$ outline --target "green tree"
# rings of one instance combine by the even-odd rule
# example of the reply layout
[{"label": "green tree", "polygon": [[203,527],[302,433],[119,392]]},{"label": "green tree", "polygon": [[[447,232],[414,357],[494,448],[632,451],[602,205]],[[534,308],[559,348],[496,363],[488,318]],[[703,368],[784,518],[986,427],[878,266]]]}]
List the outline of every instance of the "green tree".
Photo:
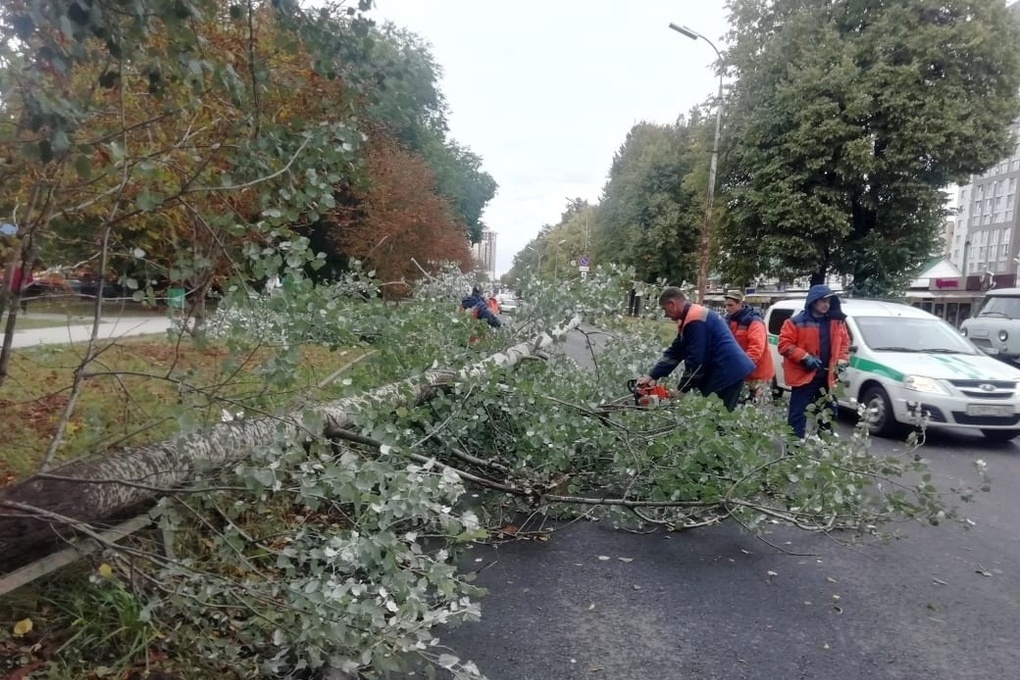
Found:
[{"label": "green tree", "polygon": [[695,278],[696,256],[704,206],[704,168],[708,160],[704,119],[696,112],[674,125],[638,124],[633,128],[614,158],[593,232],[593,256],[601,262],[612,261],[635,267],[639,279],[648,282],[663,279],[678,283]]},{"label": "green tree", "polygon": [[856,290],[875,293],[896,290],[933,250],[942,221],[948,213],[941,188],[986,169],[1005,156],[1013,144],[1009,126],[1020,110],[1020,57],[1017,22],[999,0],[971,0],[949,3],[939,0],[729,0],[732,27],[728,66],[737,79],[729,99],[723,178],[728,214],[721,229],[731,274],[759,273],[788,277],[810,274],[814,283],[831,273],[852,275]]}]

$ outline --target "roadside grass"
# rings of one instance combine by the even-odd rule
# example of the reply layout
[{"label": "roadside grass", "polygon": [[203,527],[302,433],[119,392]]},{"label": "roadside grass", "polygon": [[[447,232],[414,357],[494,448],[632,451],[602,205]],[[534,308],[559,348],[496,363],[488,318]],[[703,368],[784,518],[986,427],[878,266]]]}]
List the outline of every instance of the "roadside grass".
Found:
[{"label": "roadside grass", "polygon": [[[301,402],[329,400],[349,390],[332,380],[342,368],[344,383],[367,381],[372,370],[352,364],[366,352],[355,348],[334,350],[314,345],[299,346],[291,356],[280,347],[252,346],[239,355],[216,343],[197,345],[186,339],[176,342],[167,336],[127,339],[104,346],[88,377],[67,429],[66,441],[59,450],[58,460],[97,455],[168,438],[179,430],[182,413],[198,428],[219,421],[224,408],[253,417]],[[89,556],[0,598],[0,676],[42,680],[117,678],[121,680],[197,680],[212,677],[240,680],[250,674],[226,672],[211,660],[193,658],[191,636],[206,634],[206,628],[153,618],[145,605],[153,567],[145,561],[121,556],[101,564],[99,556]],[[14,351],[10,376],[0,390],[0,427],[5,434],[0,463],[0,487],[35,472],[59,422],[83,348],[52,345]],[[233,520],[259,535],[276,535],[311,518],[271,501],[257,511],[245,512]],[[212,548],[197,526],[194,531],[180,531],[173,540],[179,554],[199,557]],[[151,527],[122,541],[138,550],[162,554],[167,537]],[[294,379],[284,387],[270,379],[266,369],[283,365]]]},{"label": "roadside grass", "polygon": [[[251,416],[285,407],[300,396],[319,397],[318,383],[335,369],[357,356],[357,349],[340,353],[321,346],[301,346],[293,358],[292,383],[284,387],[271,382],[266,371],[280,361],[272,347],[254,347],[241,356],[232,356],[224,346],[215,344],[196,345],[186,338],[177,343],[165,336],[121,340],[103,346],[97,359],[88,367],[82,393],[69,420],[55,460],[64,461],[163,440],[180,430],[179,416],[185,415],[193,426],[207,426],[219,420],[225,407],[232,413],[244,411]],[[0,429],[4,434],[4,449],[0,459],[0,487],[37,471],[69,400],[74,373],[81,361],[83,346],[47,345],[13,351],[8,378],[0,389]]]},{"label": "roadside grass", "polygon": [[677,332],[676,323],[664,318],[658,319],[651,319],[643,317],[626,317],[625,322],[630,325],[654,330],[657,335],[667,347],[675,339]]},{"label": "roadside grass", "polygon": [[[34,313],[59,314],[76,320],[83,319],[91,320],[94,314],[95,300],[74,295],[48,295],[28,300],[28,318]],[[104,299],[103,306],[103,317],[164,315],[168,312],[165,307],[160,306],[154,307],[150,305],[122,299]],[[19,327],[24,316],[23,312],[18,319]]]}]

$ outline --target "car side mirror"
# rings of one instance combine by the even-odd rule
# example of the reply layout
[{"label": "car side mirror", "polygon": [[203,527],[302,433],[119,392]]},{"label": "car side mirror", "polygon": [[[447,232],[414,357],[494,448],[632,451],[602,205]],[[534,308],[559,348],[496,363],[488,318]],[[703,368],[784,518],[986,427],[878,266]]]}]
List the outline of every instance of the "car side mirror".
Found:
[{"label": "car side mirror", "polygon": [[849,353],[854,354],[858,351],[858,346],[852,343],[849,347]]}]

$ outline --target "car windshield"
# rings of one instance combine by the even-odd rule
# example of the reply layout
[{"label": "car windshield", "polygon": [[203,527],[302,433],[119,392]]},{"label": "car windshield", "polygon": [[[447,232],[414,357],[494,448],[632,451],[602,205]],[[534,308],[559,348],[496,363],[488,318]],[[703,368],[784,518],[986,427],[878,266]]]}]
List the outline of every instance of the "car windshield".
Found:
[{"label": "car windshield", "polygon": [[988,316],[1013,319],[1020,319],[1020,297],[993,296],[989,295],[985,299],[977,315],[978,316]]},{"label": "car windshield", "polygon": [[952,327],[943,321],[932,318],[853,317],[861,333],[863,342],[874,351],[891,351],[921,353],[961,354],[978,354],[977,350]]}]

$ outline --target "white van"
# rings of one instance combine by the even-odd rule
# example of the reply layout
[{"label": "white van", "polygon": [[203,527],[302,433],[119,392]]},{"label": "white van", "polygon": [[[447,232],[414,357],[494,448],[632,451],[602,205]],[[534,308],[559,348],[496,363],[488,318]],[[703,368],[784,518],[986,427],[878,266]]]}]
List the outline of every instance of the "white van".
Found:
[{"label": "white van", "polygon": [[[844,392],[839,405],[857,410],[858,404],[865,404],[869,430],[873,435],[888,436],[899,434],[917,423],[919,414],[927,414],[929,428],[947,427],[977,429],[989,440],[1006,441],[1020,435],[1020,369],[999,362],[983,353],[951,326],[934,315],[910,306],[894,302],[840,298],[851,338],[850,365],[843,378]],[[775,388],[790,389],[784,379],[782,358],[778,352],[778,338],[784,321],[804,309],[805,299],[780,301],[769,308],[764,316],[776,371]]]},{"label": "white van", "polygon": [[975,316],[962,322],[961,331],[976,346],[985,353],[1012,364],[1020,364],[1020,288],[1006,288],[987,291]]}]

